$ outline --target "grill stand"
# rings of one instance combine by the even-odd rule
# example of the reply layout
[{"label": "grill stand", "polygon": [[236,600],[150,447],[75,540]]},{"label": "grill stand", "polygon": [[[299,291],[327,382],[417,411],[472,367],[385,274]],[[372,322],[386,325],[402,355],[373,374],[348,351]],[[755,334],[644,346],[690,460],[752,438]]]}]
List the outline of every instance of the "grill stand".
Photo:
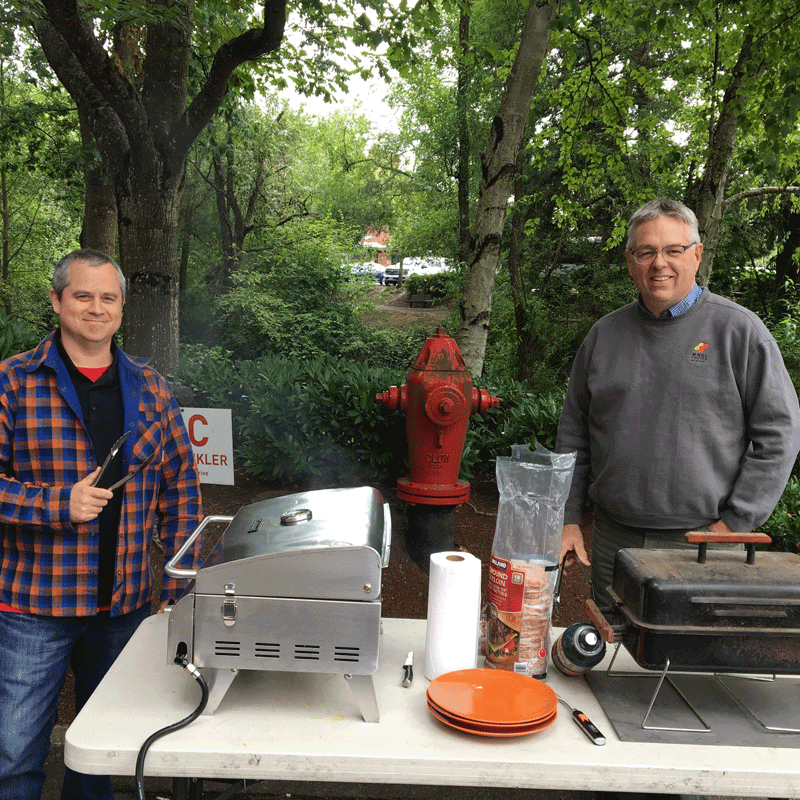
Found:
[{"label": "grill stand", "polygon": [[[669,658],[667,659],[641,724],[641,728],[646,730],[700,733],[711,732],[711,728],[684,694],[667,674],[670,664]],[[686,728],[648,725],[647,721],[665,679],[687,707],[702,724],[703,728]],[[726,673],[714,673],[714,677],[718,684],[722,686],[737,704],[743,710],[765,731],[779,733],[800,733],[800,728],[772,726],[764,722],[733,690],[722,678]],[[624,671],[612,672],[612,668],[622,643],[617,643],[611,660],[606,670],[607,677],[641,677],[641,673]],[[735,675],[750,680],[768,682],[775,682],[775,676]]]},{"label": "grill stand", "polygon": [[207,672],[206,682],[207,682],[209,693],[208,701],[202,715],[210,715],[214,714],[221,701],[235,678],[239,674],[239,669],[219,669],[211,668],[206,670],[200,670]]},{"label": "grill stand", "polygon": [[344,677],[350,687],[356,703],[366,723],[375,723],[379,722],[379,713],[372,675],[355,675],[345,674]]},{"label": "grill stand", "polygon": [[[781,733],[800,733],[800,729],[796,728],[772,726],[768,725],[758,717],[754,711],[724,682],[719,674],[715,673],[715,677],[718,683],[726,690],[742,709],[766,731]],[[770,677],[745,676],[750,680],[771,681],[775,682],[775,676]]]},{"label": "grill stand", "polygon": [[[666,663],[658,681],[655,690],[641,724],[641,728],[647,730],[698,733],[706,733],[712,730],[696,709],[689,701],[684,694],[667,675],[671,661],[667,658]],[[647,721],[665,679],[703,726],[702,728],[688,728],[648,725]],[[608,677],[641,677],[641,673],[620,671],[612,674],[612,668],[622,643],[617,643],[611,660],[606,671]]]},{"label": "grill stand", "polygon": [[[370,723],[378,723],[380,718],[372,675],[358,675],[344,674],[344,678],[349,686],[356,704],[365,722]],[[207,668],[200,671],[204,672],[209,692],[208,701],[202,715],[208,715],[214,714],[233,681],[239,673],[239,669],[229,669]]]}]

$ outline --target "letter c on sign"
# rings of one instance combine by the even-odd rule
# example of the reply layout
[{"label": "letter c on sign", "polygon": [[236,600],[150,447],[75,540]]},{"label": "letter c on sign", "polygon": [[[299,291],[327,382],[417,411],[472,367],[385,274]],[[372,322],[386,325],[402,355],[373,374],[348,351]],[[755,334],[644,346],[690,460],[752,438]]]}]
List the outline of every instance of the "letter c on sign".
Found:
[{"label": "letter c on sign", "polygon": [[201,439],[196,437],[195,432],[195,424],[209,425],[207,421],[202,415],[196,414],[189,419],[188,430],[191,442],[195,447],[202,447],[208,443],[208,437],[204,437]]}]

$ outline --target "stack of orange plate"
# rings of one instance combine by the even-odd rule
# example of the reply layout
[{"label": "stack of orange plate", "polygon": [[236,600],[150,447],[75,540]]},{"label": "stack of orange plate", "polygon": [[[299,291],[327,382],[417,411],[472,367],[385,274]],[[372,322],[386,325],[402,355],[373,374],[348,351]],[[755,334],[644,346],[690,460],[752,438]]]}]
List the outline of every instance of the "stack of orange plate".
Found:
[{"label": "stack of orange plate", "polygon": [[556,720],[558,697],[552,689],[540,681],[524,675],[506,671],[490,669],[467,669],[444,674],[433,680],[427,690],[428,707],[435,718],[447,725],[462,731],[485,736],[523,736],[545,729]]}]

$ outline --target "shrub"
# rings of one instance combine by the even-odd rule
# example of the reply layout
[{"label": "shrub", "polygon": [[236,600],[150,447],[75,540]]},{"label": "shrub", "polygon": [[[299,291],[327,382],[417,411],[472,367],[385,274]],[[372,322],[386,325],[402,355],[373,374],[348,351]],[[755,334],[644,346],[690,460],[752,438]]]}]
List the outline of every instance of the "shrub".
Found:
[{"label": "shrub", "polygon": [[0,360],[7,358],[35,347],[42,337],[31,327],[25,323],[0,311]]},{"label": "shrub", "polygon": [[404,286],[410,294],[430,294],[433,299],[442,300],[452,297],[459,278],[457,274],[452,272],[442,272],[430,275],[425,275],[413,273],[404,279]]},{"label": "shrub", "polygon": [[476,387],[485,389],[501,400],[499,406],[479,415],[474,415],[470,418],[461,469],[467,478],[476,470],[494,472],[494,461],[497,455],[508,455],[511,444],[528,444],[533,447],[536,441],[551,450],[555,449],[558,422],[564,398],[564,391],[535,394],[524,383],[510,379],[485,382],[475,380]]},{"label": "shrub", "polygon": [[796,475],[791,476],[779,502],[769,520],[759,529],[767,534],[773,539],[768,549],[781,551],[796,552],[800,541],[800,480]]},{"label": "shrub", "polygon": [[[232,362],[228,352],[198,348],[183,348],[180,367],[171,378],[194,391],[194,405],[232,409],[237,462],[248,472],[266,480],[309,485],[351,485],[397,478],[408,472],[405,415],[377,404],[374,395],[404,382],[404,371],[322,356],[300,362],[281,356],[267,356],[251,361]],[[536,397],[519,382],[512,380],[481,386],[502,400],[499,408],[471,416],[461,466],[461,476],[468,478],[475,470],[494,471],[494,457],[507,453],[511,444],[539,442],[552,449],[562,400],[559,394]]]}]

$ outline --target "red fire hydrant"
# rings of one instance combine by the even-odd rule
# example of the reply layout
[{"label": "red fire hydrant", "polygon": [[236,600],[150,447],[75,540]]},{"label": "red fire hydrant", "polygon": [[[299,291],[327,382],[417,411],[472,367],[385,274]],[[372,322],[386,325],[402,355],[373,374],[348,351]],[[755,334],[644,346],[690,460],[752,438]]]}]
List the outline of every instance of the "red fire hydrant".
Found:
[{"label": "red fire hydrant", "polygon": [[455,341],[441,327],[425,344],[406,374],[406,383],[399,388],[394,386],[376,396],[376,401],[396,410],[405,411],[410,474],[397,482],[397,493],[399,498],[413,504],[409,513],[409,535],[406,545],[411,557],[427,571],[430,553],[453,548],[453,528],[455,507],[469,500],[470,483],[458,478],[459,469],[470,415],[498,406],[500,400],[484,390],[474,388],[462,356]]}]

